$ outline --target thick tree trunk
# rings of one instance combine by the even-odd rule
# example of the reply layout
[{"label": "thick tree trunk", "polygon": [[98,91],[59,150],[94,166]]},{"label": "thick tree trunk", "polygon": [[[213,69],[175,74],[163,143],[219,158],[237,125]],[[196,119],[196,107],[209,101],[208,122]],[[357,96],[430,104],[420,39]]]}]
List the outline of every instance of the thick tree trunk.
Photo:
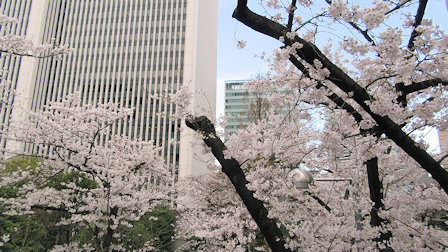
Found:
[{"label": "thick tree trunk", "polygon": [[200,133],[204,136],[204,143],[212,149],[212,153],[222,166],[222,170],[230,180],[254,220],[257,224],[261,232],[272,250],[273,251],[291,251],[285,248],[285,242],[283,235],[275,222],[268,217],[268,211],[264,205],[264,203],[254,197],[254,193],[247,188],[248,182],[240,165],[234,158],[226,159],[223,152],[227,149],[224,144],[216,135],[214,126],[208,118],[204,116],[186,119],[187,126]]}]

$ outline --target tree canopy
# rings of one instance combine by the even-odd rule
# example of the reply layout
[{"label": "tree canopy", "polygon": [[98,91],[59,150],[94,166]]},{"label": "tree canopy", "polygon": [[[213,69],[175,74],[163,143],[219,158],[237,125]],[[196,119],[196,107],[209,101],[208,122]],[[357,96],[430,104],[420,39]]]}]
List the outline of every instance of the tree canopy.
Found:
[{"label": "tree canopy", "polygon": [[[448,171],[440,164],[446,154],[430,154],[417,131],[429,126],[445,130],[447,126],[448,37],[441,28],[425,17],[426,1],[375,1],[359,4],[349,1],[259,1],[264,7],[265,13],[255,13],[249,9],[247,0],[238,0],[233,17],[247,26],[285,44],[270,57],[271,70],[264,78],[253,81],[247,85],[256,90],[284,90],[268,98],[272,105],[298,104],[291,112],[296,120],[288,121],[276,115],[252,125],[234,135],[225,143],[221,141],[210,120],[202,116],[191,116],[186,119],[187,125],[201,134],[205,143],[218,160],[224,173],[242,200],[242,204],[237,202],[216,204],[206,203],[208,207],[225,208],[236,207],[246,208],[273,251],[378,249],[383,250],[439,250],[448,247],[446,226],[434,224],[434,212],[447,216]],[[296,189],[288,179],[289,172],[298,167],[311,170],[316,178],[323,178],[306,190]],[[253,224],[247,224],[243,229],[249,234],[244,241],[233,235],[235,249],[241,249],[255,238]],[[313,126],[313,119],[317,115],[326,123],[323,131]],[[244,223],[243,217],[227,213],[220,217]],[[229,234],[228,230],[215,235],[224,237]],[[211,238],[203,235],[202,242]]]},{"label": "tree canopy", "polygon": [[[16,125],[9,137],[26,144],[35,150],[36,155],[43,158],[42,164],[32,167],[19,167],[7,173],[2,173],[1,188],[14,188],[14,195],[5,195],[0,200],[6,209],[2,214],[11,215],[19,215],[34,214],[38,210],[60,213],[57,225],[62,226],[74,225],[83,230],[67,234],[74,237],[65,240],[66,244],[58,244],[61,250],[78,248],[106,251],[113,249],[129,249],[126,245],[136,245],[131,243],[127,243],[122,230],[130,229],[142,218],[163,205],[168,206],[172,200],[172,179],[163,159],[159,154],[159,150],[150,143],[131,139],[125,136],[111,135],[111,128],[117,120],[126,118],[133,113],[132,109],[119,108],[117,104],[89,105],[80,106],[79,96],[75,94],[68,97],[61,102],[54,102],[43,111],[31,113],[29,121],[23,125]],[[147,240],[144,244],[145,248],[149,249],[156,240]],[[86,232],[91,239],[83,240],[79,236]]]}]

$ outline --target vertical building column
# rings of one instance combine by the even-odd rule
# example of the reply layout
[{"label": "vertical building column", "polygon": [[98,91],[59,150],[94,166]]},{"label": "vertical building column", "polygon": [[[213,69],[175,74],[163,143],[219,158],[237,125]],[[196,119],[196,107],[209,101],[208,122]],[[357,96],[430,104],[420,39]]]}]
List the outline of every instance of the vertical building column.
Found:
[{"label": "vertical building column", "polygon": [[[201,108],[207,112],[197,111],[198,115],[204,113],[213,120],[216,114],[215,110],[216,96],[216,77],[217,33],[218,0],[190,0],[187,5],[186,31],[184,65],[184,85],[188,85],[192,92],[202,91],[195,95],[194,100],[192,104],[193,108]],[[202,152],[201,141],[195,137],[194,132],[186,127],[185,122],[182,122],[182,128],[180,144],[179,177],[196,176],[209,172],[206,167],[205,162],[209,161],[214,159],[211,154],[204,155]]]},{"label": "vertical building column", "polygon": [[[38,62],[39,59],[31,57],[22,57],[17,82],[16,90],[12,112],[10,125],[20,125],[26,118],[31,104],[34,91],[34,86],[36,78]],[[27,38],[32,40],[36,44],[42,43],[42,34],[43,32],[48,4],[48,0],[33,0],[31,6],[26,33]],[[9,140],[6,145],[6,149],[11,152],[23,151],[24,144],[15,141]]]}]

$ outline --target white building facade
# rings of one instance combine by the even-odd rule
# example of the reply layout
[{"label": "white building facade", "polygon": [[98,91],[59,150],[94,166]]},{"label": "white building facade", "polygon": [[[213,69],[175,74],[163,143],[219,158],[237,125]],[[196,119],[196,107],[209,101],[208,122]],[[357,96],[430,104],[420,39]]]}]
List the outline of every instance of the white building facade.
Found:
[{"label": "white building facade", "polygon": [[[39,43],[53,41],[57,44],[68,44],[74,51],[62,58],[26,59],[31,62],[21,67],[18,79],[16,101],[20,101],[21,105],[14,108],[12,117],[18,121],[22,120],[22,110],[41,110],[50,102],[60,100],[67,95],[76,92],[80,93],[84,104],[89,103],[98,104],[110,102],[116,102],[125,107],[135,107],[135,114],[127,121],[118,122],[111,130],[116,134],[125,134],[131,137],[153,142],[162,148],[162,154],[173,171],[181,176],[196,175],[205,172],[204,164],[194,157],[200,153],[200,144],[182,121],[171,117],[176,111],[176,106],[154,98],[153,95],[175,93],[182,85],[188,85],[191,91],[202,89],[206,93],[196,96],[192,105],[202,107],[215,116],[217,29],[218,0],[122,0],[94,1],[86,0],[13,0],[1,2],[12,4],[19,2],[29,4],[31,9],[26,33]],[[37,151],[35,146],[21,146],[28,152]]]}]

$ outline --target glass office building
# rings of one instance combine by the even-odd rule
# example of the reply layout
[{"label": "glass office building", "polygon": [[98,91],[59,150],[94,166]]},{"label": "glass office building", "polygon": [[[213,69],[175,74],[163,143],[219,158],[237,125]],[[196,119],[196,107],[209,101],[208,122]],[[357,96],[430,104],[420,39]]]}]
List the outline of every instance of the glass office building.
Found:
[{"label": "glass office building", "polygon": [[[23,109],[39,110],[52,101],[57,101],[74,92],[80,92],[83,104],[90,103],[97,104],[111,102],[116,102],[125,107],[135,107],[135,113],[129,120],[118,122],[112,129],[113,133],[127,135],[131,137],[153,142],[162,148],[163,154],[171,168],[182,175],[192,175],[202,173],[201,162],[193,157],[201,150],[196,150],[193,135],[185,126],[181,120],[170,117],[176,112],[176,107],[172,104],[152,98],[156,95],[173,93],[183,85],[188,85],[191,90],[205,89],[205,95],[195,97],[193,106],[210,108],[209,103],[213,104],[211,114],[214,115],[216,72],[217,15],[217,0],[119,0],[101,1],[79,0],[38,0],[14,1],[2,1],[2,5],[23,3],[31,6],[27,36],[30,35],[40,43],[53,41],[57,44],[68,44],[74,51],[60,59],[52,57],[41,59],[29,59],[30,63],[22,67],[19,74],[32,75],[17,84],[25,91],[17,95],[16,99],[24,102]],[[25,147],[25,151],[36,151],[33,146]]]},{"label": "glass office building", "polygon": [[[24,58],[18,56],[10,55],[0,52],[0,66],[1,64],[0,74],[2,78],[2,84],[0,88],[1,95],[0,100],[0,131],[2,132],[7,131],[11,122],[12,109],[12,105],[15,101],[13,93],[17,88],[18,81],[21,65],[23,64]],[[5,35],[11,34],[18,35],[25,35],[30,22],[29,18],[31,10],[31,1],[0,1],[0,13],[7,15],[8,17],[15,18],[18,22],[11,24],[7,24],[0,27],[0,34]],[[0,138],[0,148],[6,148],[6,140],[1,133]]]}]

